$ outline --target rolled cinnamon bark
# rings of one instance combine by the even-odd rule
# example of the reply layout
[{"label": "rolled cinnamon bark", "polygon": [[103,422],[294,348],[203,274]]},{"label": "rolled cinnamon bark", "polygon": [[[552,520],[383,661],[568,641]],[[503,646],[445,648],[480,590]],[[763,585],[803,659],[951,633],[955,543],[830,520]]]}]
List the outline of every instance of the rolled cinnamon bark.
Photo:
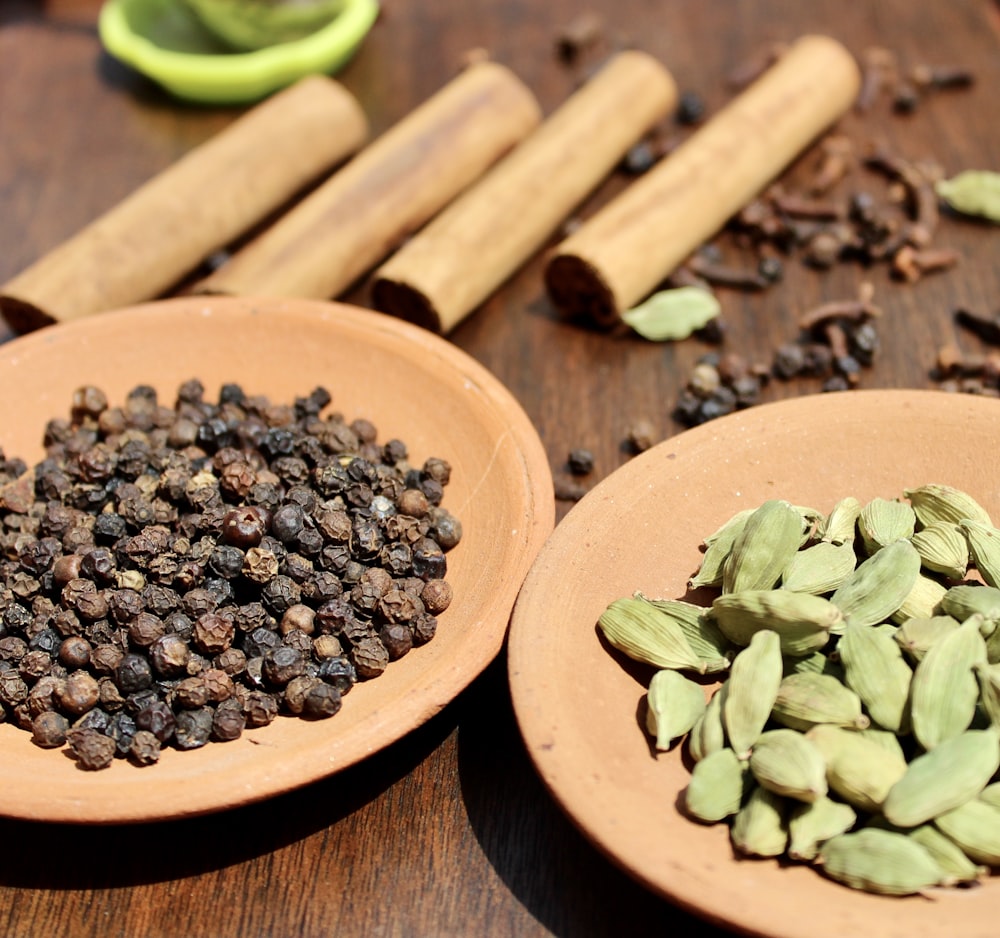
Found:
[{"label": "rolled cinnamon bark", "polygon": [[568,315],[584,315],[603,325],[613,325],[623,311],[647,296],[688,256],[716,232],[790,163],[807,145],[851,107],[860,87],[860,71],[853,56],[832,38],[811,35],[800,38],[767,71],[663,161],[600,210],[558,246],[545,271],[546,288],[553,304]]},{"label": "rolled cinnamon bark", "polygon": [[376,272],[371,295],[376,308],[447,333],[539,249],[576,206],[601,182],[635,142],[674,106],[678,94],[672,77],[655,59],[638,51],[620,52],[514,150],[413,237]]},{"label": "rolled cinnamon bark", "polygon": [[327,76],[308,76],[250,109],[225,128],[158,174],[114,207],[0,287],[0,311],[15,330],[23,331],[155,298],[196,269],[210,255],[234,241],[363,144],[368,135],[368,122],[356,99],[342,86]]},{"label": "rolled cinnamon bark", "polygon": [[195,288],[198,292],[246,295],[276,295],[326,299],[336,296],[388,254],[536,127],[542,117],[535,97],[511,71],[498,64],[484,60],[465,69],[455,79],[388,130],[274,224]]}]

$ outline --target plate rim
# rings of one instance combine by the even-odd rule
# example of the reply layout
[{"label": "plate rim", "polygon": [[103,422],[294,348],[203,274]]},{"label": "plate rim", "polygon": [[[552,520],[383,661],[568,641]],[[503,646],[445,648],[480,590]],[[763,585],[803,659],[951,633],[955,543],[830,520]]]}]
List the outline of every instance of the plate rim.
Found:
[{"label": "plate rim", "polygon": [[[553,565],[566,547],[587,533],[598,537],[600,525],[592,525],[592,515],[603,503],[642,499],[634,483],[645,480],[646,470],[673,453],[691,454],[715,440],[761,427],[766,421],[776,421],[823,406],[839,408],[847,401],[848,410],[869,402],[897,409],[917,409],[924,404],[963,403],[970,412],[995,407],[994,416],[1000,415],[1000,401],[972,395],[955,395],[939,389],[855,389],[835,395],[813,394],[761,404],[678,433],[625,463],[597,484],[567,513],[539,553],[523,583],[511,617],[508,639],[508,678],[516,721],[533,767],[556,804],[581,833],[608,860],[653,893],[709,923],[766,938],[799,938],[803,933],[803,922],[780,927],[760,916],[742,918],[730,909],[720,910],[704,899],[701,882],[694,889],[688,879],[681,886],[660,868],[649,870],[622,839],[610,817],[598,818],[593,806],[582,806],[579,791],[571,792],[585,768],[572,763],[573,748],[586,734],[577,723],[559,729],[560,713],[541,714],[539,709],[548,689],[543,661],[530,620],[539,616],[541,604],[538,594],[557,575],[566,578],[568,572]],[[859,893],[837,885],[838,897],[849,902],[856,895],[861,905],[901,900]],[[609,667],[623,668],[627,660],[605,649]],[[920,937],[949,938],[948,932],[920,931]],[[641,735],[639,726],[625,725],[622,732]],[[994,875],[990,898],[1000,887],[1000,875]],[[692,829],[705,827],[683,818]],[[959,889],[947,898],[959,902]],[[669,791],[664,803],[680,792]],[[601,791],[605,807],[608,800],[606,791]],[[600,675],[589,674],[590,680],[599,680]],[[600,642],[595,627],[593,641]]]},{"label": "plate rim", "polygon": [[[214,316],[231,317],[235,324],[243,319],[283,314],[332,334],[373,335],[380,344],[401,342],[428,359],[423,368],[449,367],[467,391],[504,416],[516,463],[522,470],[523,501],[517,506],[525,524],[509,548],[513,560],[498,602],[481,610],[472,625],[481,629],[479,653],[457,662],[440,661],[431,675],[436,683],[432,693],[406,686],[403,695],[407,707],[419,705],[419,712],[376,747],[364,748],[359,739],[348,756],[333,764],[319,752],[308,773],[276,769],[254,784],[252,792],[235,786],[232,798],[200,797],[195,786],[168,801],[159,793],[154,807],[117,803],[95,804],[79,793],[62,789],[55,796],[11,799],[8,792],[0,796],[0,816],[24,820],[78,824],[137,823],[208,814],[260,801],[331,776],[398,742],[403,736],[427,722],[476,679],[498,655],[506,638],[509,615],[523,576],[555,524],[555,503],[551,470],[541,439],[520,403],[488,368],[447,339],[415,325],[380,312],[341,302],[270,297],[241,297],[192,295],[153,301],[44,327],[0,345],[0,368],[42,354],[54,343],[73,345],[83,339],[91,340],[122,324],[152,316],[176,322]],[[30,746],[29,733],[13,727],[0,725],[0,733],[21,735]],[[105,773],[85,773],[96,780]],[[154,775],[142,774],[143,780],[156,780]],[[59,752],[45,754],[59,759]],[[189,774],[197,774],[192,762]],[[178,381],[191,376],[178,374]]]}]

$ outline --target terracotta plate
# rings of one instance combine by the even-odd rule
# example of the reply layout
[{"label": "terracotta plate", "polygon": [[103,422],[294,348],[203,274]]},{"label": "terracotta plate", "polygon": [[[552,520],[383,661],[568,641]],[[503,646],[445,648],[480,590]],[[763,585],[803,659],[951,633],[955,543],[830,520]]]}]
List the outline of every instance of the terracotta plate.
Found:
[{"label": "terracotta plate", "polygon": [[600,642],[595,622],[608,603],[637,589],[651,596],[682,598],[688,577],[698,568],[700,541],[738,510],[775,497],[829,511],[840,497],[897,497],[904,488],[934,481],[964,487],[1000,519],[1000,481],[993,452],[1000,435],[1000,402],[933,391],[859,391],[817,396],[753,408],[668,439],[616,471],[574,506],[549,539],[524,583],[512,617],[509,639],[510,680],[517,717],[535,765],[557,801],[598,847],[648,888],[712,921],[746,933],[787,938],[842,938],[846,935],[985,938],[996,935],[1000,912],[1000,876],[973,890],[943,891],[936,899],[876,897],[832,883],[804,865],[781,866],[774,860],[734,860],[725,825],[699,826],[680,815],[675,802],[690,776],[678,748],[654,757],[638,721],[649,669],[633,666]]},{"label": "terracotta plate", "polygon": [[208,812],[258,800],[336,772],[390,744],[439,711],[494,658],[501,646],[516,593],[529,566],[554,524],[554,498],[548,461],[534,428],[514,398],[485,368],[442,338],[391,317],[338,304],[293,300],[187,298],[164,301],[44,329],[0,347],[0,441],[8,456],[19,455],[31,462],[42,456],[41,433],[47,418],[67,415],[72,391],[86,382],[100,385],[116,403],[136,384],[152,384],[170,405],[181,381],[200,377],[211,400],[225,381],[239,381],[248,393],[266,394],[275,402],[290,402],[321,384],[333,394],[333,410],[374,421],[381,441],[396,437],[406,442],[414,464],[432,455],[447,459],[454,469],[442,503],[462,521],[464,535],[447,557],[455,600],[440,618],[436,638],[395,662],[378,679],[354,686],[337,715],[317,723],[285,717],[234,742],[189,751],[165,750],[159,763],[143,770],[118,761],[105,771],[83,772],[61,751],[39,750],[26,732],[0,724],[0,814],[31,819],[87,823],[150,820]]}]

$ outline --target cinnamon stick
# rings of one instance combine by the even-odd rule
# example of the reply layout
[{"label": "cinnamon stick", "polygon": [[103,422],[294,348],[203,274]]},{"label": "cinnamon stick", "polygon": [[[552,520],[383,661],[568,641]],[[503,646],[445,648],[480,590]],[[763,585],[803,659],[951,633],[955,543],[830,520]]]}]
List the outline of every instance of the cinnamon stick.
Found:
[{"label": "cinnamon stick", "polygon": [[219,269],[195,286],[199,292],[245,295],[279,295],[326,299],[337,295],[374,266],[498,160],[538,125],[542,115],[533,95],[512,72],[496,63],[484,61],[468,66],[456,78],[387,131]]},{"label": "cinnamon stick", "polygon": [[673,79],[655,59],[641,52],[629,51],[616,55],[521,144],[412,238],[377,271],[371,293],[375,307],[441,332],[448,332],[497,288],[546,241],[584,197],[604,179],[632,145],[675,105],[678,93]]},{"label": "cinnamon stick", "polygon": [[114,207],[0,287],[0,310],[14,330],[23,331],[155,298],[197,268],[209,256],[235,240],[363,144],[368,134],[367,120],[357,101],[343,86],[326,76],[308,76],[260,103],[140,187]]},{"label": "cinnamon stick", "polygon": [[647,296],[695,249],[705,242],[784,169],[789,162],[851,106],[860,85],[859,67],[848,51],[831,38],[811,34],[794,42],[777,62],[657,166],[605,206],[558,246],[545,271],[546,288],[554,305],[569,315],[586,315],[604,326],[617,322],[621,312]]}]

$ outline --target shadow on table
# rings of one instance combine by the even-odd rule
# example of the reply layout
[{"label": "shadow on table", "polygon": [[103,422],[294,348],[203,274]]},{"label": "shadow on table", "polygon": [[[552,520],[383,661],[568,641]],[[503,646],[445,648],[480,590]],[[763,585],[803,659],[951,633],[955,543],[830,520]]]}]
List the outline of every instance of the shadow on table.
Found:
[{"label": "shadow on table", "polygon": [[145,824],[98,826],[57,825],[0,818],[0,843],[17,844],[17,864],[0,864],[0,887],[55,889],[111,888],[174,880],[227,867],[273,852],[330,827],[378,797],[425,760],[455,728],[441,714],[386,749],[337,774],[294,791],[258,803],[210,815]]},{"label": "shadow on table", "polygon": [[565,938],[667,933],[667,929],[697,938],[719,938],[726,932],[668,903],[646,890],[602,855],[569,820],[548,793],[529,758],[518,731],[507,684],[505,653],[492,665],[470,692],[483,698],[467,708],[478,715],[475,724],[459,722],[458,753],[461,788],[468,817],[482,850],[504,883],[532,915],[553,934]]}]

